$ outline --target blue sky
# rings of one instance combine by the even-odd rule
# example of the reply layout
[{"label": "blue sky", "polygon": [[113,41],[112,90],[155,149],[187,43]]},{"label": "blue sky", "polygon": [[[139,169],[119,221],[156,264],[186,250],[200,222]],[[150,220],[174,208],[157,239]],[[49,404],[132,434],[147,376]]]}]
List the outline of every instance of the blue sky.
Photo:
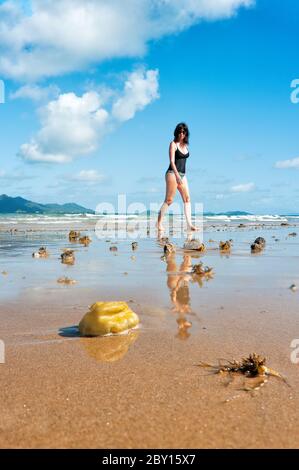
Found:
[{"label": "blue sky", "polygon": [[[38,202],[76,202],[91,208],[103,201],[116,203],[118,194],[127,194],[127,202],[161,203],[165,192],[164,174],[168,164],[168,148],[176,122],[187,121],[191,132],[190,149],[187,170],[192,202],[203,202],[205,211],[245,210],[256,213],[298,213],[298,193],[299,161],[298,138],[299,104],[291,101],[291,93],[299,97],[298,28],[299,6],[297,0],[210,0],[176,0],[161,2],[157,0],[106,0],[18,1],[0,1],[0,77],[5,83],[5,103],[0,105],[1,139],[0,162],[0,192],[13,196],[19,195]],[[298,83],[292,90],[291,84],[296,78]]]}]

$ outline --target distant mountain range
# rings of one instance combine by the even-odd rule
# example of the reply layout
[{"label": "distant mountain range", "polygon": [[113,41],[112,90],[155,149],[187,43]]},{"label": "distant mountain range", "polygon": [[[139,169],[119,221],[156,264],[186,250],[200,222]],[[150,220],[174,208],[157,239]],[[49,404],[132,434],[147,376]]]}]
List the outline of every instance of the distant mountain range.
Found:
[{"label": "distant mountain range", "polygon": [[[254,215],[250,213],[243,211],[230,211],[226,212],[217,213],[211,212],[204,212],[203,215],[206,216],[241,216]],[[148,210],[143,213],[149,215],[155,213],[155,212],[158,213],[158,211],[152,211]]]},{"label": "distant mountain range", "polygon": [[33,202],[25,199],[21,197],[10,197],[4,194],[0,196],[0,213],[18,213],[37,214],[35,213],[44,214],[74,214],[85,213],[94,214],[94,211],[83,207],[79,205],[74,203],[58,204],[42,204]]},{"label": "distant mountain range", "polygon": [[[24,213],[27,214],[95,214],[95,211],[79,205],[75,203],[57,204],[43,204],[30,201],[20,197],[10,197],[4,194],[0,196],[0,214]],[[220,213],[210,212],[204,212],[203,216],[246,216],[254,214],[244,211],[229,211]],[[143,213],[149,215],[156,212],[148,210]],[[285,216],[298,216],[299,214],[286,214]]]},{"label": "distant mountain range", "polygon": [[204,216],[242,216],[253,215],[253,214],[248,212],[242,211],[230,211],[226,212],[218,213],[208,212],[204,212]]}]

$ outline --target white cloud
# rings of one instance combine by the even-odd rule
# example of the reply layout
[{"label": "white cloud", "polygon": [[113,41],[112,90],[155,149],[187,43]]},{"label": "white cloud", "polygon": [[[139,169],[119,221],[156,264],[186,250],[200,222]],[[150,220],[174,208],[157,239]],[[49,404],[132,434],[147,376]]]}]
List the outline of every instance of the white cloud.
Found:
[{"label": "white cloud", "polygon": [[232,17],[239,8],[254,5],[255,0],[101,0],[28,0],[26,10],[18,0],[8,0],[0,5],[0,73],[7,77],[24,80],[37,80],[43,77],[55,76],[82,69],[105,60],[120,57],[139,57],[145,54],[148,42],[185,29],[202,20],[213,20]]},{"label": "white cloud", "polygon": [[133,118],[136,112],[142,109],[154,100],[159,98],[158,89],[158,70],[150,70],[145,72],[144,76],[139,72],[132,73],[126,82],[123,96],[118,99],[114,104],[112,110],[112,115],[120,121],[125,121]]},{"label": "white cloud", "polygon": [[231,192],[239,193],[240,192],[249,192],[254,190],[255,188],[255,184],[252,182],[249,183],[236,185],[231,187]]},{"label": "white cloud", "polygon": [[97,170],[81,170],[78,174],[70,178],[71,179],[76,181],[80,181],[84,182],[93,183],[101,182],[105,180],[105,176],[100,174],[99,174]]},{"label": "white cloud", "polygon": [[35,84],[28,84],[21,87],[14,92],[10,94],[10,98],[13,99],[23,98],[24,99],[30,99],[36,102],[43,101],[48,101],[49,99],[58,97],[60,92],[59,88],[55,85],[50,85],[46,87],[41,87]]},{"label": "white cloud", "polygon": [[29,162],[41,162],[64,163],[72,161],[75,157],[89,154],[97,149],[103,136],[114,129],[120,122],[132,118],[138,110],[142,109],[152,101],[158,98],[158,88],[157,71],[151,70],[145,72],[140,70],[130,74],[125,84],[125,89],[120,98],[115,94],[111,112],[107,111],[103,106],[100,94],[96,91],[88,91],[80,97],[73,93],[60,94],[56,100],[51,101],[45,106],[40,109],[41,128],[35,137],[28,143],[23,144],[20,149],[19,155]]},{"label": "white cloud", "polygon": [[287,160],[285,160],[279,161],[275,163],[275,168],[282,169],[287,169],[292,168],[299,169],[299,157],[296,158]]},{"label": "white cloud", "polygon": [[67,93],[59,95],[58,99],[50,102],[43,108],[40,111],[42,127],[36,136],[28,143],[21,145],[20,153],[26,160],[33,161],[62,163],[70,161],[76,156],[87,154],[95,150],[102,135],[108,118],[108,114],[106,110],[102,108],[97,92],[87,92],[80,97],[73,93]]}]

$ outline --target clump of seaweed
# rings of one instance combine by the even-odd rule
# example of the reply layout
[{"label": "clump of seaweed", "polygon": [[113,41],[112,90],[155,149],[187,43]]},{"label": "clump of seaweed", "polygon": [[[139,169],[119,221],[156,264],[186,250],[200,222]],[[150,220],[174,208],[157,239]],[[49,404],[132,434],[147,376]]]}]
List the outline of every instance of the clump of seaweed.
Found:
[{"label": "clump of seaweed", "polygon": [[243,358],[239,361],[237,360],[227,361],[226,363],[222,364],[215,365],[202,362],[199,363],[198,366],[208,368],[215,374],[222,374],[226,373],[230,375],[230,379],[232,374],[242,374],[249,378],[260,378],[257,384],[251,387],[246,387],[244,386],[242,390],[247,391],[253,391],[257,390],[267,382],[269,375],[280,379],[288,385],[286,379],[278,372],[266,366],[266,358],[256,353],[253,353],[248,356],[249,357]]},{"label": "clump of seaweed", "polygon": [[192,266],[192,274],[198,275],[199,276],[203,276],[212,277],[213,275],[213,268],[206,266],[205,267],[201,261],[199,264],[196,264]]}]

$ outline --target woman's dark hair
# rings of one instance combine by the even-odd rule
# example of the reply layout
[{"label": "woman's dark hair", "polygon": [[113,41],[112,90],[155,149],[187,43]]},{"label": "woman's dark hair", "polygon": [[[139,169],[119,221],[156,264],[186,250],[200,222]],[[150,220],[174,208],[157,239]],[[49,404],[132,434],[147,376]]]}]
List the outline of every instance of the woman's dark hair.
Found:
[{"label": "woman's dark hair", "polygon": [[175,142],[178,142],[179,140],[179,135],[181,131],[184,131],[185,133],[184,143],[187,144],[189,144],[189,135],[190,135],[188,127],[186,123],[182,122],[176,126],[176,127],[174,131]]}]

